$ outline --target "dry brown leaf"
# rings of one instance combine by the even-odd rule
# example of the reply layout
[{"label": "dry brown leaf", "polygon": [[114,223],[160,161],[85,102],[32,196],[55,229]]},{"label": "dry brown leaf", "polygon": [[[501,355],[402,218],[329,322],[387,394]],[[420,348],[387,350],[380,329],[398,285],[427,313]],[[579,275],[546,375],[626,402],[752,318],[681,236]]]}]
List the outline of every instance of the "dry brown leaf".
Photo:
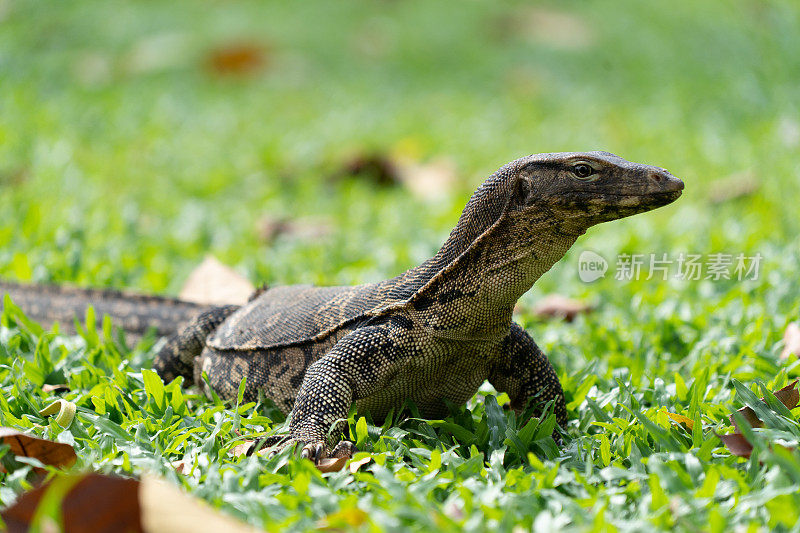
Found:
[{"label": "dry brown leaf", "polygon": [[796,357],[800,357],[800,325],[796,322],[792,322],[786,328],[783,339],[784,343],[784,347],[780,356],[781,359],[788,359],[792,354]]},{"label": "dry brown leaf", "polygon": [[193,462],[186,458],[174,461],[171,461],[170,464],[173,468],[175,472],[182,475],[190,473],[193,467]]},{"label": "dry brown leaf", "polygon": [[42,387],[42,391],[46,393],[57,392],[69,391],[70,387],[65,384],[44,384]]},{"label": "dry brown leaf", "polygon": [[339,471],[343,469],[349,459],[346,457],[340,457],[338,458],[326,458],[319,461],[316,465],[317,469],[323,473]]},{"label": "dry brown leaf", "polygon": [[780,401],[790,410],[795,408],[800,400],[800,393],[796,387],[798,380],[795,381],[787,385],[781,389],[773,393],[779,401]]},{"label": "dry brown leaf", "polygon": [[0,172],[0,185],[9,186],[18,186],[24,183],[30,176],[30,172],[28,168],[24,167],[15,167],[17,168],[1,169]]},{"label": "dry brown leaf", "polygon": [[[728,448],[733,455],[744,457],[750,457],[753,447],[747,440],[743,434],[739,432],[739,426],[732,414],[729,418],[737,430],[735,433],[724,435],[716,434]],[[779,390],[773,392],[777,399],[789,409],[795,408],[800,400],[800,393],[797,388],[798,379]],[[758,418],[754,410],[749,407],[745,407],[736,411],[743,416],[750,426],[756,428],[764,426],[763,422]]]},{"label": "dry brown leaf", "polygon": [[9,445],[11,451],[14,455],[38,459],[43,464],[61,468],[67,468],[73,465],[77,460],[77,456],[72,446],[32,436],[18,431],[12,428],[0,427],[0,439],[5,444]]},{"label": "dry brown leaf", "polygon": [[415,196],[424,200],[437,200],[448,197],[458,183],[455,164],[450,159],[441,158],[428,162],[422,163],[406,155],[395,155],[384,153],[362,153],[351,157],[343,163],[340,170],[332,175],[333,179],[350,176],[368,179],[380,186],[389,186],[400,184],[404,186]]},{"label": "dry brown leaf", "polygon": [[[723,435],[715,434],[725,445],[733,455],[746,458],[750,458],[753,448],[753,447],[741,432],[734,432],[734,433]],[[780,444],[774,443],[770,445],[770,449],[781,448],[788,451],[794,451],[795,448],[784,446]]]},{"label": "dry brown leaf", "polygon": [[[167,71],[188,64],[191,60],[191,44],[189,36],[183,33],[169,32],[165,33],[148,35],[135,42],[122,60],[122,67],[128,74],[150,74]],[[107,74],[102,72],[98,72],[101,82]],[[103,65],[100,69],[108,68]]]},{"label": "dry brown leaf", "polygon": [[234,457],[238,457],[242,455],[246,455],[255,445],[255,440],[249,440],[241,443],[237,445],[228,452]]},{"label": "dry brown leaf", "polygon": [[357,471],[363,466],[367,464],[372,460],[371,457],[368,456],[358,460],[351,460],[348,466],[350,472],[354,474]]},{"label": "dry brown leaf", "polygon": [[753,447],[741,433],[736,432],[731,434],[723,435],[716,434],[729,450],[734,455],[742,457],[749,458],[751,454]]},{"label": "dry brown leaf", "polygon": [[712,182],[710,185],[708,196],[709,200],[712,204],[719,204],[754,194],[760,187],[760,183],[752,172],[746,171]]},{"label": "dry brown leaf", "polygon": [[[796,380],[779,390],[773,392],[777,399],[786,406],[790,410],[796,407],[800,398],[800,394],[796,386],[799,380]],[[752,427],[758,428],[763,427],[763,423],[757,416],[754,410],[746,406],[736,411],[741,414],[750,425]],[[740,429],[733,415],[729,417],[732,424],[736,427],[737,431]],[[760,399],[764,402],[764,397]]]},{"label": "dry brown leaf", "polygon": [[72,66],[73,77],[82,85],[88,87],[100,87],[112,81],[114,72],[114,65],[110,54],[98,51],[90,51],[78,55],[75,60]]},{"label": "dry brown leaf", "polygon": [[70,485],[62,502],[62,518],[63,530],[69,532],[112,532],[127,531],[136,532],[143,531],[138,497],[139,481],[96,474],[75,476],[64,476],[23,494],[14,504],[2,512],[2,516],[10,532],[28,530],[39,503],[50,487],[65,488]]},{"label": "dry brown leaf", "polygon": [[394,185],[400,182],[399,169],[396,161],[388,155],[377,153],[361,153],[350,157],[341,165],[341,169],[332,175],[332,179],[337,179],[350,176],[368,179],[381,186],[389,186]]},{"label": "dry brown leaf", "polygon": [[427,163],[421,163],[400,160],[397,164],[399,181],[416,197],[425,200],[438,200],[449,196],[457,184],[456,166],[450,159],[441,158]]},{"label": "dry brown leaf", "polygon": [[558,294],[551,294],[542,298],[535,304],[531,310],[532,314],[538,318],[543,319],[561,319],[570,322],[574,320],[578,314],[587,313],[593,310],[592,306],[578,300],[569,298]]},{"label": "dry brown leaf", "polygon": [[258,221],[257,226],[258,234],[261,241],[268,243],[273,241],[279,236],[285,236],[300,240],[316,241],[329,236],[332,232],[332,227],[331,222],[327,219],[319,217],[304,217],[293,220],[285,217],[277,217],[269,215],[265,215]]},{"label": "dry brown leaf", "polygon": [[196,533],[200,531],[235,533],[255,532],[255,529],[212,508],[207,504],[183,492],[174,486],[154,477],[144,477],[139,488],[139,504],[141,508],[141,521],[144,531],[151,533]]},{"label": "dry brown leaf", "polygon": [[41,499],[49,489],[66,491],[66,495],[62,501],[62,520],[64,531],[91,532],[145,531],[149,533],[172,533],[206,531],[221,531],[239,533],[256,531],[248,526],[218,512],[202,502],[184,493],[175,487],[155,478],[145,477],[140,481],[92,473],[78,476],[63,476],[22,495],[15,504],[3,511],[2,516],[10,531],[27,531]]},{"label": "dry brown leaf", "polygon": [[179,297],[184,300],[200,304],[219,305],[237,304],[244,305],[255,290],[253,284],[248,280],[229,267],[223,264],[211,255],[205,257],[202,263],[192,271],[180,292]]},{"label": "dry brown leaf", "polygon": [[267,64],[268,56],[268,50],[263,44],[252,42],[240,42],[221,46],[209,52],[207,58],[207,66],[211,72],[221,75],[245,75],[252,74],[262,69]]},{"label": "dry brown leaf", "polygon": [[[752,409],[748,407],[744,407],[739,410],[738,411],[751,427],[756,428],[761,428],[765,424],[760,420]],[[733,415],[729,415],[729,419],[734,426],[737,431],[741,430],[739,426]]]},{"label": "dry brown leaf", "polygon": [[585,49],[593,45],[596,40],[594,32],[587,22],[577,14],[553,8],[543,7],[531,7],[522,10],[500,20],[496,30],[501,38],[505,38],[509,34],[518,35],[522,38],[538,45],[543,45],[558,49],[571,50]]},{"label": "dry brown leaf", "polygon": [[692,430],[694,426],[694,421],[690,418],[683,415],[678,414],[669,412],[666,412],[667,416],[671,419],[677,423],[685,425],[689,430]]},{"label": "dry brown leaf", "polygon": [[790,116],[782,116],[778,123],[777,133],[780,140],[784,147],[789,148],[794,148],[800,144],[800,123],[794,118]]}]

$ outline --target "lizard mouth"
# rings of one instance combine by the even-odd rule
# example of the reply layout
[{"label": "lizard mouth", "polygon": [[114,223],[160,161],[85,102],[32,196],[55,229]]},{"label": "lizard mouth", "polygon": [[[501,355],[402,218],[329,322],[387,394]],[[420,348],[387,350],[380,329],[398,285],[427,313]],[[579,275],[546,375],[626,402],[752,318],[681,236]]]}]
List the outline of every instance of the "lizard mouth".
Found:
[{"label": "lizard mouth", "polygon": [[682,186],[681,189],[665,191],[656,191],[643,194],[624,194],[606,193],[593,201],[597,203],[613,204],[619,207],[662,206],[670,203],[674,201],[682,195]]},{"label": "lizard mouth", "polygon": [[[652,205],[661,206],[666,205],[676,200],[682,195],[683,186],[680,189],[668,191],[661,191],[648,196],[647,199],[652,201]],[[650,201],[645,200],[644,204],[645,203],[651,203]]]}]

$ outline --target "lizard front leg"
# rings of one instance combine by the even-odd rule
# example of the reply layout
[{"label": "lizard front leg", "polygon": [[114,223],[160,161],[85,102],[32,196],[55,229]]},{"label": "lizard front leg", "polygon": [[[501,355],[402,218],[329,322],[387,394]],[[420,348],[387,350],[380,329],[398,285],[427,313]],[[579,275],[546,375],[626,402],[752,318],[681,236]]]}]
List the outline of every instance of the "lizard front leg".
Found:
[{"label": "lizard front leg", "polygon": [[[388,326],[370,326],[353,331],[344,337],[324,356],[308,368],[290,415],[289,440],[284,444],[303,443],[302,455],[318,462],[329,455],[329,451],[345,428],[345,423],[350,407],[354,401],[368,396],[377,390],[390,365],[389,361],[399,350]],[[351,455],[355,449],[352,443],[341,443],[334,451],[334,456]]]},{"label": "lizard front leg", "polygon": [[557,423],[564,428],[568,419],[563,391],[552,365],[533,340],[519,325],[513,324],[509,333],[501,343],[489,379],[490,383],[500,392],[506,392],[511,400],[511,407],[520,414],[531,398],[543,407],[548,402],[553,400]]}]

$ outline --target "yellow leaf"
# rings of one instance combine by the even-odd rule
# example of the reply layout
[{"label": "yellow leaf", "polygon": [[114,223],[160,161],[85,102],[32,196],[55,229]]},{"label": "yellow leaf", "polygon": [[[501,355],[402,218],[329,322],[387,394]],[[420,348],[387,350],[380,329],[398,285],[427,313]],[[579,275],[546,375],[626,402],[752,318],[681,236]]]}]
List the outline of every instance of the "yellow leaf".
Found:
[{"label": "yellow leaf", "polygon": [[76,406],[75,404],[64,399],[59,399],[39,411],[40,416],[49,416],[57,413],[55,420],[62,428],[67,429],[71,424],[74,418],[76,411]]},{"label": "yellow leaf", "polygon": [[692,430],[694,426],[694,421],[686,416],[674,413],[666,412],[667,416],[675,422],[680,424],[684,424],[689,430]]},{"label": "yellow leaf", "polygon": [[350,507],[352,508],[343,509],[326,517],[320,528],[323,529],[340,529],[346,526],[353,528],[357,528],[363,524],[368,520],[368,516],[366,512],[356,507]]},{"label": "yellow leaf", "polygon": [[600,452],[603,465],[605,467],[609,466],[611,458],[610,446],[610,442],[607,436],[604,433],[601,437]]}]

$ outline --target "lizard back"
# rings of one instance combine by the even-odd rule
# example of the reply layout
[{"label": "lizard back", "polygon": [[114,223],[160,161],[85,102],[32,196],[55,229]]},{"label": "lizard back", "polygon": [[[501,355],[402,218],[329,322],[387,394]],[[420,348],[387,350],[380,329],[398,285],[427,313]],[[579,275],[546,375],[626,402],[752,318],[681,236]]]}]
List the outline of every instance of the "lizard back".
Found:
[{"label": "lizard back", "polygon": [[[506,207],[508,191],[507,177],[520,163],[515,162],[503,167],[483,183],[472,196],[446,242],[434,257],[394,278],[376,283],[348,286],[319,287],[308,285],[295,285],[272,288],[264,292],[230,316],[206,341],[209,347],[219,350],[244,350],[269,349],[322,339],[348,324],[387,314],[416,299],[440,291],[443,285],[457,281],[458,275],[443,280],[441,274],[453,267],[459,257],[470,249],[473,242],[497,221]],[[478,274],[466,268],[462,275]]]},{"label": "lizard back", "polygon": [[352,286],[319,287],[308,285],[296,285],[276,287],[264,292],[230,316],[206,342],[209,347],[220,350],[251,350],[276,348],[323,338],[348,323],[377,314],[386,306],[389,289],[387,282]]}]

